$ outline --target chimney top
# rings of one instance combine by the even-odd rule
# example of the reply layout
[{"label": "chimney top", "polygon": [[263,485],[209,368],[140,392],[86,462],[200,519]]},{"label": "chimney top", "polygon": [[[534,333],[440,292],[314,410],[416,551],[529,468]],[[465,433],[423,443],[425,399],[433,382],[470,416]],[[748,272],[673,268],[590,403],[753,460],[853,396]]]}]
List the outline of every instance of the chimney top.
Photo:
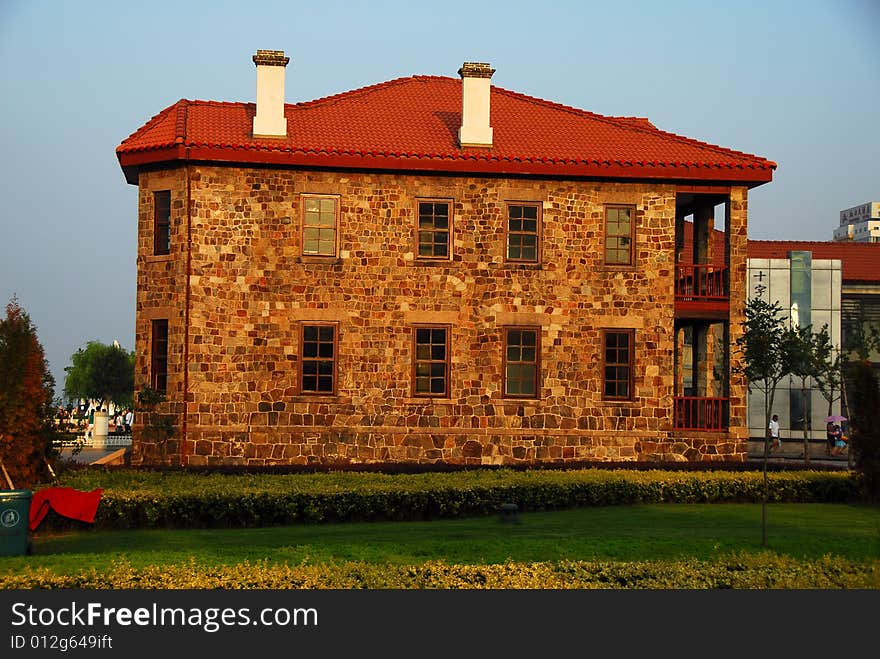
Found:
[{"label": "chimney top", "polygon": [[475,62],[464,62],[458,73],[463,78],[467,77],[476,78],[491,78],[495,71],[496,70],[491,68],[489,63]]},{"label": "chimney top", "polygon": [[252,58],[255,65],[280,66],[286,66],[289,62],[290,58],[285,56],[284,51],[272,50],[260,50],[258,49],[256,54]]}]

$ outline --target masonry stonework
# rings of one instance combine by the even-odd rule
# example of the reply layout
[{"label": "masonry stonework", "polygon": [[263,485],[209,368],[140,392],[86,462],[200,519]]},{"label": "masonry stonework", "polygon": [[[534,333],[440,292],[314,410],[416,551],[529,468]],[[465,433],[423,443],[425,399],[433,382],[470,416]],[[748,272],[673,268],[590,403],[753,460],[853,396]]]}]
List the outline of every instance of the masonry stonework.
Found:
[{"label": "masonry stonework", "polygon": [[[746,445],[746,389],[731,353],[729,432],[687,433],[673,430],[676,186],[668,183],[632,183],[313,170],[187,164],[173,169],[140,172],[136,388],[149,384],[151,319],[169,320],[168,399],[162,409],[177,416],[175,435],[166,448],[169,459],[190,465],[340,464],[397,461],[464,464],[660,460],[744,460]],[[334,322],[338,333],[337,386],[333,396],[304,395],[299,389],[301,322]],[[427,322],[450,327],[449,396],[426,399],[412,395],[413,326]],[[541,363],[537,399],[503,397],[503,327],[540,327]],[[738,336],[745,302],[747,189],[734,187],[728,205],[731,344]],[[626,402],[602,400],[602,330],[633,329],[635,340],[634,396]],[[340,207],[337,257],[326,258],[302,256],[302,198],[304,194],[335,195]],[[451,259],[421,262],[414,247],[417,199],[450,199],[453,212]],[[541,205],[540,264],[513,264],[505,261],[505,202],[533,202]],[[629,205],[635,209],[635,266],[611,267],[603,264],[605,205]],[[153,191],[171,190],[171,255],[152,257]],[[136,425],[133,463],[156,464],[161,455]]]}]

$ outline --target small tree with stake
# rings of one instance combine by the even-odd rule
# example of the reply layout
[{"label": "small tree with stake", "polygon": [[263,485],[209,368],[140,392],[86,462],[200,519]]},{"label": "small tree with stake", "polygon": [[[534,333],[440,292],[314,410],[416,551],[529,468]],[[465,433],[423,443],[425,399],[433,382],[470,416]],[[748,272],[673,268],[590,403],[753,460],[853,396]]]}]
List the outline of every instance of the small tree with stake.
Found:
[{"label": "small tree with stake", "polygon": [[806,465],[810,464],[809,452],[809,439],[808,435],[809,423],[807,400],[809,393],[806,380],[813,378],[818,383],[821,377],[832,377],[824,374],[832,351],[827,326],[823,326],[819,333],[814,333],[811,326],[787,328],[783,334],[783,361],[787,363],[790,374],[800,379],[801,407],[804,413],[803,424],[803,440],[804,460]]},{"label": "small tree with stake", "polygon": [[763,394],[764,404],[763,496],[762,501],[762,545],[766,545],[766,506],[769,495],[769,486],[767,472],[770,442],[768,429],[776,391],[780,381],[790,373],[789,357],[786,353],[785,335],[786,331],[779,302],[769,303],[759,298],[751,298],[745,307],[745,318],[742,335],[737,339],[737,346],[742,357],[742,365],[739,370],[747,377],[749,390],[757,390]]}]

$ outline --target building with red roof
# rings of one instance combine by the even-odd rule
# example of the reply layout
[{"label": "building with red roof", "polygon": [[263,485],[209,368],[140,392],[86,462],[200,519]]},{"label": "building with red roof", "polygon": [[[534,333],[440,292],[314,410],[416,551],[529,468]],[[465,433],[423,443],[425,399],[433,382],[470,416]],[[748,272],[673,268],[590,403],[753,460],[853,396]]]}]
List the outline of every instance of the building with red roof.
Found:
[{"label": "building with red roof", "polygon": [[[880,330],[880,244],[864,242],[779,241],[749,240],[748,245],[748,296],[779,303],[793,325],[809,325],[816,331],[826,328],[834,348],[849,352],[870,327]],[[818,388],[808,387],[804,396],[799,378],[788,378],[781,383],[775,399],[773,412],[779,414],[782,434],[798,441],[803,435],[806,418],[808,437],[825,444],[825,418],[833,414],[848,414],[839,391],[828,401]],[[762,436],[764,405],[763,396],[753,391],[749,397],[751,435]],[[875,351],[868,356],[880,368],[880,354]]]},{"label": "building with red roof", "polygon": [[[256,104],[182,100],[156,114],[116,148],[125,180],[139,188],[136,383],[166,393],[159,410],[176,418],[178,431],[165,447],[169,459],[188,465],[394,462],[498,464],[603,460],[743,460],[747,449],[746,386],[727,347],[717,348],[717,333],[735,341],[745,301],[748,190],[771,181],[776,164],[764,158],[666,132],[642,117],[609,117],[492,86],[489,64],[466,62],[454,77],[411,76],[304,103],[284,104],[285,53],[258,50]],[[157,463],[163,455],[143,427],[135,428],[134,462]],[[684,395],[684,333],[696,347],[689,358],[690,387]],[[719,206],[726,212],[723,236],[715,240],[714,217]]]}]

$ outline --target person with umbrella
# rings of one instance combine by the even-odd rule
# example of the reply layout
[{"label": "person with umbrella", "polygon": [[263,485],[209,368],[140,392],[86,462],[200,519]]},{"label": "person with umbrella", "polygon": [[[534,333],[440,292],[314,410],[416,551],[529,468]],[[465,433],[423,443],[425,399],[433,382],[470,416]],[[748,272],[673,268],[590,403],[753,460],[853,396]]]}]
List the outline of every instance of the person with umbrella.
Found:
[{"label": "person with umbrella", "polygon": [[827,424],[826,429],[826,437],[828,445],[827,455],[841,455],[846,447],[846,439],[838,422],[846,421],[848,418],[838,415],[832,415],[825,418]]}]

